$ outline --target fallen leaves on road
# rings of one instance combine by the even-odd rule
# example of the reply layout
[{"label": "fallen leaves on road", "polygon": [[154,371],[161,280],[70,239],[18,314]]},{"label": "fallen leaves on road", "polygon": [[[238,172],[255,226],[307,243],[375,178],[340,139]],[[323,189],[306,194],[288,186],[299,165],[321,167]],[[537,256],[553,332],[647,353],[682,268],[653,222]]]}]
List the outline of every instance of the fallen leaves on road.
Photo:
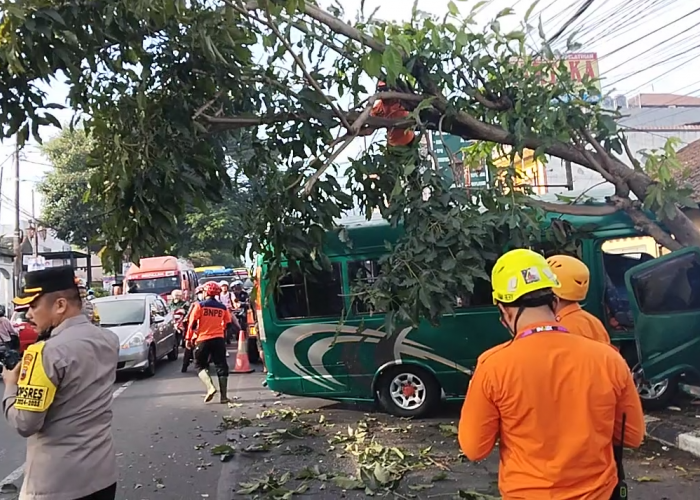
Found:
[{"label": "fallen leaves on road", "polygon": [[650,476],[642,476],[634,478],[636,481],[641,483],[642,482],[658,482],[662,481],[658,478]]},{"label": "fallen leaves on road", "polygon": [[[297,472],[287,470],[284,474],[273,469],[254,481],[241,482],[238,494],[273,499],[287,499],[305,492],[312,487],[322,491],[334,487],[347,492],[360,491],[366,496],[393,496],[406,499],[421,498],[429,490],[434,490],[437,483],[448,480],[449,464],[459,461],[459,454],[436,454],[429,442],[407,447],[401,445],[401,440],[410,439],[417,431],[413,427],[433,427],[439,431],[436,443],[444,443],[438,436],[453,438],[457,435],[457,428],[453,423],[416,425],[405,419],[392,419],[392,425],[381,422],[378,418],[366,415],[360,421],[332,434],[330,430],[339,427],[324,414],[314,417],[318,410],[299,410],[291,408],[265,409],[253,419],[224,415],[221,427],[228,430],[227,439],[236,442],[236,447],[226,444],[215,446],[210,450],[224,461],[238,453],[266,453],[276,451],[278,457],[286,455],[317,457],[320,463],[338,460],[347,465],[350,460],[353,465],[324,471],[319,464],[307,466]],[[479,500],[489,500],[497,498],[477,491],[455,490],[447,494],[442,493],[444,487],[438,491],[440,497]],[[436,468],[440,470],[431,475],[420,474],[407,480],[409,474]],[[325,453],[319,448],[319,438],[329,443]],[[310,438],[313,447],[299,441]],[[278,459],[271,459],[269,463],[279,464]],[[260,463],[268,463],[268,459],[263,459]],[[267,426],[268,430],[255,429]],[[281,427],[275,427],[282,423],[288,423]]]}]

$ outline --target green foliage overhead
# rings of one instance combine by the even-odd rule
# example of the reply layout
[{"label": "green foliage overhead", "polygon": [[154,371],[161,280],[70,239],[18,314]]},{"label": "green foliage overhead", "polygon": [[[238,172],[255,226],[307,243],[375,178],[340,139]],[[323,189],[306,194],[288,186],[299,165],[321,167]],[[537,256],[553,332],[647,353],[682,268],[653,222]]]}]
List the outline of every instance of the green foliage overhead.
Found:
[{"label": "green foliage overhead", "polygon": [[[393,224],[404,224],[406,233],[385,263],[382,277],[367,297],[397,311],[403,319],[434,318],[446,310],[458,287],[469,290],[475,278],[483,277],[484,261],[506,241],[529,241],[536,233],[539,209],[559,209],[529,199],[527,188],[513,189],[519,182],[512,164],[526,147],[540,160],[549,154],[599,172],[616,187],[616,194],[601,211],[625,210],[636,224],[669,248],[700,243],[700,233],[678,209],[684,199],[668,184],[650,206],[678,239],[674,240],[641,210],[649,193],[658,183],[641,168],[631,169],[618,158],[627,145],[613,114],[583,98],[597,93],[595,81],[574,82],[561,58],[544,42],[535,55],[524,44],[529,19],[516,31],[504,31],[501,21],[513,12],[507,8],[485,27],[476,26],[473,15],[452,4],[443,19],[414,10],[410,22],[386,22],[361,14],[348,23],[340,10],[325,11],[309,0],[121,0],[105,2],[82,0],[29,0],[19,3],[4,0],[0,32],[0,104],[4,136],[37,137],[38,126],[58,122],[49,114],[54,106],[36,84],[61,74],[70,88],[69,105],[82,114],[92,140],[93,184],[104,206],[113,208],[103,220],[102,233],[115,254],[128,250],[134,259],[179,240],[188,219],[192,210],[223,203],[239,179],[245,180],[251,209],[244,216],[245,233],[271,265],[271,278],[278,277],[284,257],[301,266],[324,266],[321,242],[343,212],[358,202],[367,215],[378,209]],[[349,168],[339,167],[335,162],[359,134],[392,127],[414,129],[420,137],[432,129],[492,145],[481,157],[499,181],[473,197],[459,186],[444,186],[425,162],[433,154],[415,145],[399,154],[377,143],[352,156]],[[369,117],[376,79],[385,79],[393,91],[380,97],[398,99],[411,114],[405,119]],[[245,142],[245,154],[229,162],[230,146]],[[491,161],[493,152],[509,157],[512,165],[499,168]],[[205,234],[221,230],[207,221]],[[555,82],[543,81],[552,72],[559,73]]]},{"label": "green foliage overhead", "polygon": [[82,129],[71,130],[65,129],[55,138],[43,145],[42,152],[54,167],[36,187],[43,196],[43,205],[41,215],[42,221],[55,232],[57,237],[71,244],[85,248],[99,243],[101,238],[101,230],[106,211],[96,198],[89,196],[91,169],[88,165],[88,158],[94,144]]}]

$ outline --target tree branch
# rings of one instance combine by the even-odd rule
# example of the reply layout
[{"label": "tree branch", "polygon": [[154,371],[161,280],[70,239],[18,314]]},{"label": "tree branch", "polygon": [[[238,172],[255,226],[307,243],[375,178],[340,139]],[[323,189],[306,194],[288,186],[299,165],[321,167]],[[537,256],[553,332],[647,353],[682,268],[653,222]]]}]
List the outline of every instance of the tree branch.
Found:
[{"label": "tree branch", "polygon": [[319,169],[309,178],[303,189],[303,195],[308,196],[310,193],[312,188],[321,176],[332,164],[337,158],[352,142],[355,139],[356,135],[352,135],[348,133],[344,136],[342,145],[335,150]]},{"label": "tree branch", "polygon": [[346,129],[350,130],[350,125],[344,115],[329,96],[327,95],[310,73],[300,56],[295,53],[291,44],[287,38],[283,35],[274,21],[268,7],[265,11],[266,20],[253,15],[248,10],[244,9],[228,0],[224,0],[228,5],[241,14],[248,16],[270,28],[277,38],[278,38],[299,68],[308,82],[322,97],[330,107]]},{"label": "tree branch", "polygon": [[[515,146],[516,142],[515,137],[501,127],[485,123],[463,112],[459,112],[455,118],[455,127],[447,127],[447,132],[456,135],[471,139],[488,141]],[[337,33],[341,34],[378,52],[382,53],[386,50],[386,45],[315,6],[307,4],[303,13]],[[535,150],[544,145],[546,153],[591,169],[595,169],[588,158],[579,150],[566,143],[556,141],[545,146],[544,142],[536,137],[526,137],[523,145],[529,149]],[[639,172],[635,172],[628,180],[628,185],[638,198],[643,200],[651,182],[648,177]],[[419,80],[426,90],[436,96],[441,97],[440,93],[435,84],[424,78],[426,70],[418,60],[414,66],[413,75]],[[610,174],[615,177],[623,177],[629,168],[619,160],[613,159],[610,168]],[[256,1],[250,1],[245,4],[245,10],[255,10],[260,7]],[[589,155],[599,161],[597,153]],[[434,127],[437,123],[439,115],[434,122]],[[398,123],[395,127],[399,128]]]},{"label": "tree branch", "polygon": [[[325,25],[333,31],[343,35],[368,47],[379,52],[384,52],[386,45],[380,42],[372,37],[345,23],[329,13],[313,5],[307,3],[303,11],[304,14]],[[250,1],[245,3],[244,8],[247,10],[257,10],[261,8],[257,1]],[[228,4],[230,0],[223,0]]]},{"label": "tree branch", "polygon": [[597,205],[575,204],[570,204],[547,202],[530,198],[525,204],[539,208],[547,212],[578,216],[603,216],[612,214],[622,210],[614,205]]},{"label": "tree branch", "polygon": [[607,170],[603,168],[600,162],[586,149],[586,145],[581,143],[577,138],[573,138],[578,147],[581,152],[588,161],[591,166],[607,181],[615,185],[616,182],[613,176],[611,176]]},{"label": "tree branch", "polygon": [[213,98],[198,109],[196,111],[193,116],[193,120],[195,120],[201,115],[219,99],[223,93],[224,93],[225,89],[220,89]]},{"label": "tree branch", "polygon": [[625,152],[628,158],[631,162],[635,171],[643,172],[642,167],[639,161],[634,155],[631,150],[628,142],[626,137],[623,134],[620,138]]},{"label": "tree branch", "polygon": [[[608,171],[610,167],[611,161],[610,155],[608,153],[594,136],[587,129],[582,129],[581,133],[594,148],[601,158],[602,158],[605,170]],[[616,195],[623,197],[629,197],[629,187],[626,182],[626,176],[619,178],[612,178],[611,182],[613,183],[616,189]]]},{"label": "tree branch", "polygon": [[635,226],[639,231],[652,237],[660,244],[672,251],[678,250],[683,247],[679,242],[661,228],[658,224],[653,221],[633,202],[628,198],[618,196],[614,196],[610,199],[619,209],[624,210],[633,222]]}]

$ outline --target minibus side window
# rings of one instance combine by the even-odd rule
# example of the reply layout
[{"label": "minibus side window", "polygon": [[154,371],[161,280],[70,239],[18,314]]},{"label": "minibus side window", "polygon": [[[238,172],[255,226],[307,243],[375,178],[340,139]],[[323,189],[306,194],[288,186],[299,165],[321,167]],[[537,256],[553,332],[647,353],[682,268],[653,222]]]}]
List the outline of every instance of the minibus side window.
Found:
[{"label": "minibus side window", "polygon": [[638,301],[639,308],[641,312],[648,315],[690,312],[700,310],[700,262],[695,254],[689,254],[666,262],[644,272],[641,272],[633,277],[631,283]]},{"label": "minibus side window", "polygon": [[[493,299],[491,283],[485,280],[477,278],[474,278],[474,287],[472,293],[466,292],[460,293],[456,299],[455,309],[462,309],[478,307],[491,306],[493,305]],[[490,276],[493,264],[489,264],[486,269],[486,273]]]},{"label": "minibus side window", "polygon": [[286,319],[316,317],[340,317],[343,312],[343,304],[341,280],[341,265],[335,262],[330,271],[315,271],[311,273],[303,274],[299,271],[288,272],[280,279],[279,287],[274,300],[278,319]]},{"label": "minibus side window", "polygon": [[[369,259],[371,260],[352,261],[347,263],[349,281],[351,288],[359,282],[368,286],[373,284],[378,278],[380,271],[380,266],[377,259]],[[354,296],[352,300],[352,310],[354,314],[358,314],[379,313],[384,311],[379,311],[373,308],[359,297]]]},{"label": "minibus side window", "polygon": [[[644,246],[631,246],[632,241],[628,244],[624,244],[628,239],[608,240],[602,245],[603,255],[604,279],[605,290],[604,295],[607,322],[615,330],[630,330],[634,328],[633,317],[630,306],[628,293],[625,282],[625,274],[630,268],[653,259],[653,255],[649,254]],[[619,249],[614,249],[613,244],[622,245]]]}]

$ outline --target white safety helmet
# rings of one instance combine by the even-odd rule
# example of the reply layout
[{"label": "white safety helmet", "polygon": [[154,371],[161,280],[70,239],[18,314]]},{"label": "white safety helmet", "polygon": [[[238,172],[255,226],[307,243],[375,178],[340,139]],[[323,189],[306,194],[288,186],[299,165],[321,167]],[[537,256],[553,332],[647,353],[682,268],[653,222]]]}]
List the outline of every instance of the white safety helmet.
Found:
[{"label": "white safety helmet", "polygon": [[232,287],[241,286],[243,285],[243,282],[240,280],[236,280],[232,282]]},{"label": "white safety helmet", "polygon": [[173,299],[177,299],[182,298],[183,294],[182,290],[178,289],[176,289],[171,292],[171,296]]},{"label": "white safety helmet", "polygon": [[227,281],[223,280],[219,282],[219,286],[222,287],[229,287],[229,283]]}]

